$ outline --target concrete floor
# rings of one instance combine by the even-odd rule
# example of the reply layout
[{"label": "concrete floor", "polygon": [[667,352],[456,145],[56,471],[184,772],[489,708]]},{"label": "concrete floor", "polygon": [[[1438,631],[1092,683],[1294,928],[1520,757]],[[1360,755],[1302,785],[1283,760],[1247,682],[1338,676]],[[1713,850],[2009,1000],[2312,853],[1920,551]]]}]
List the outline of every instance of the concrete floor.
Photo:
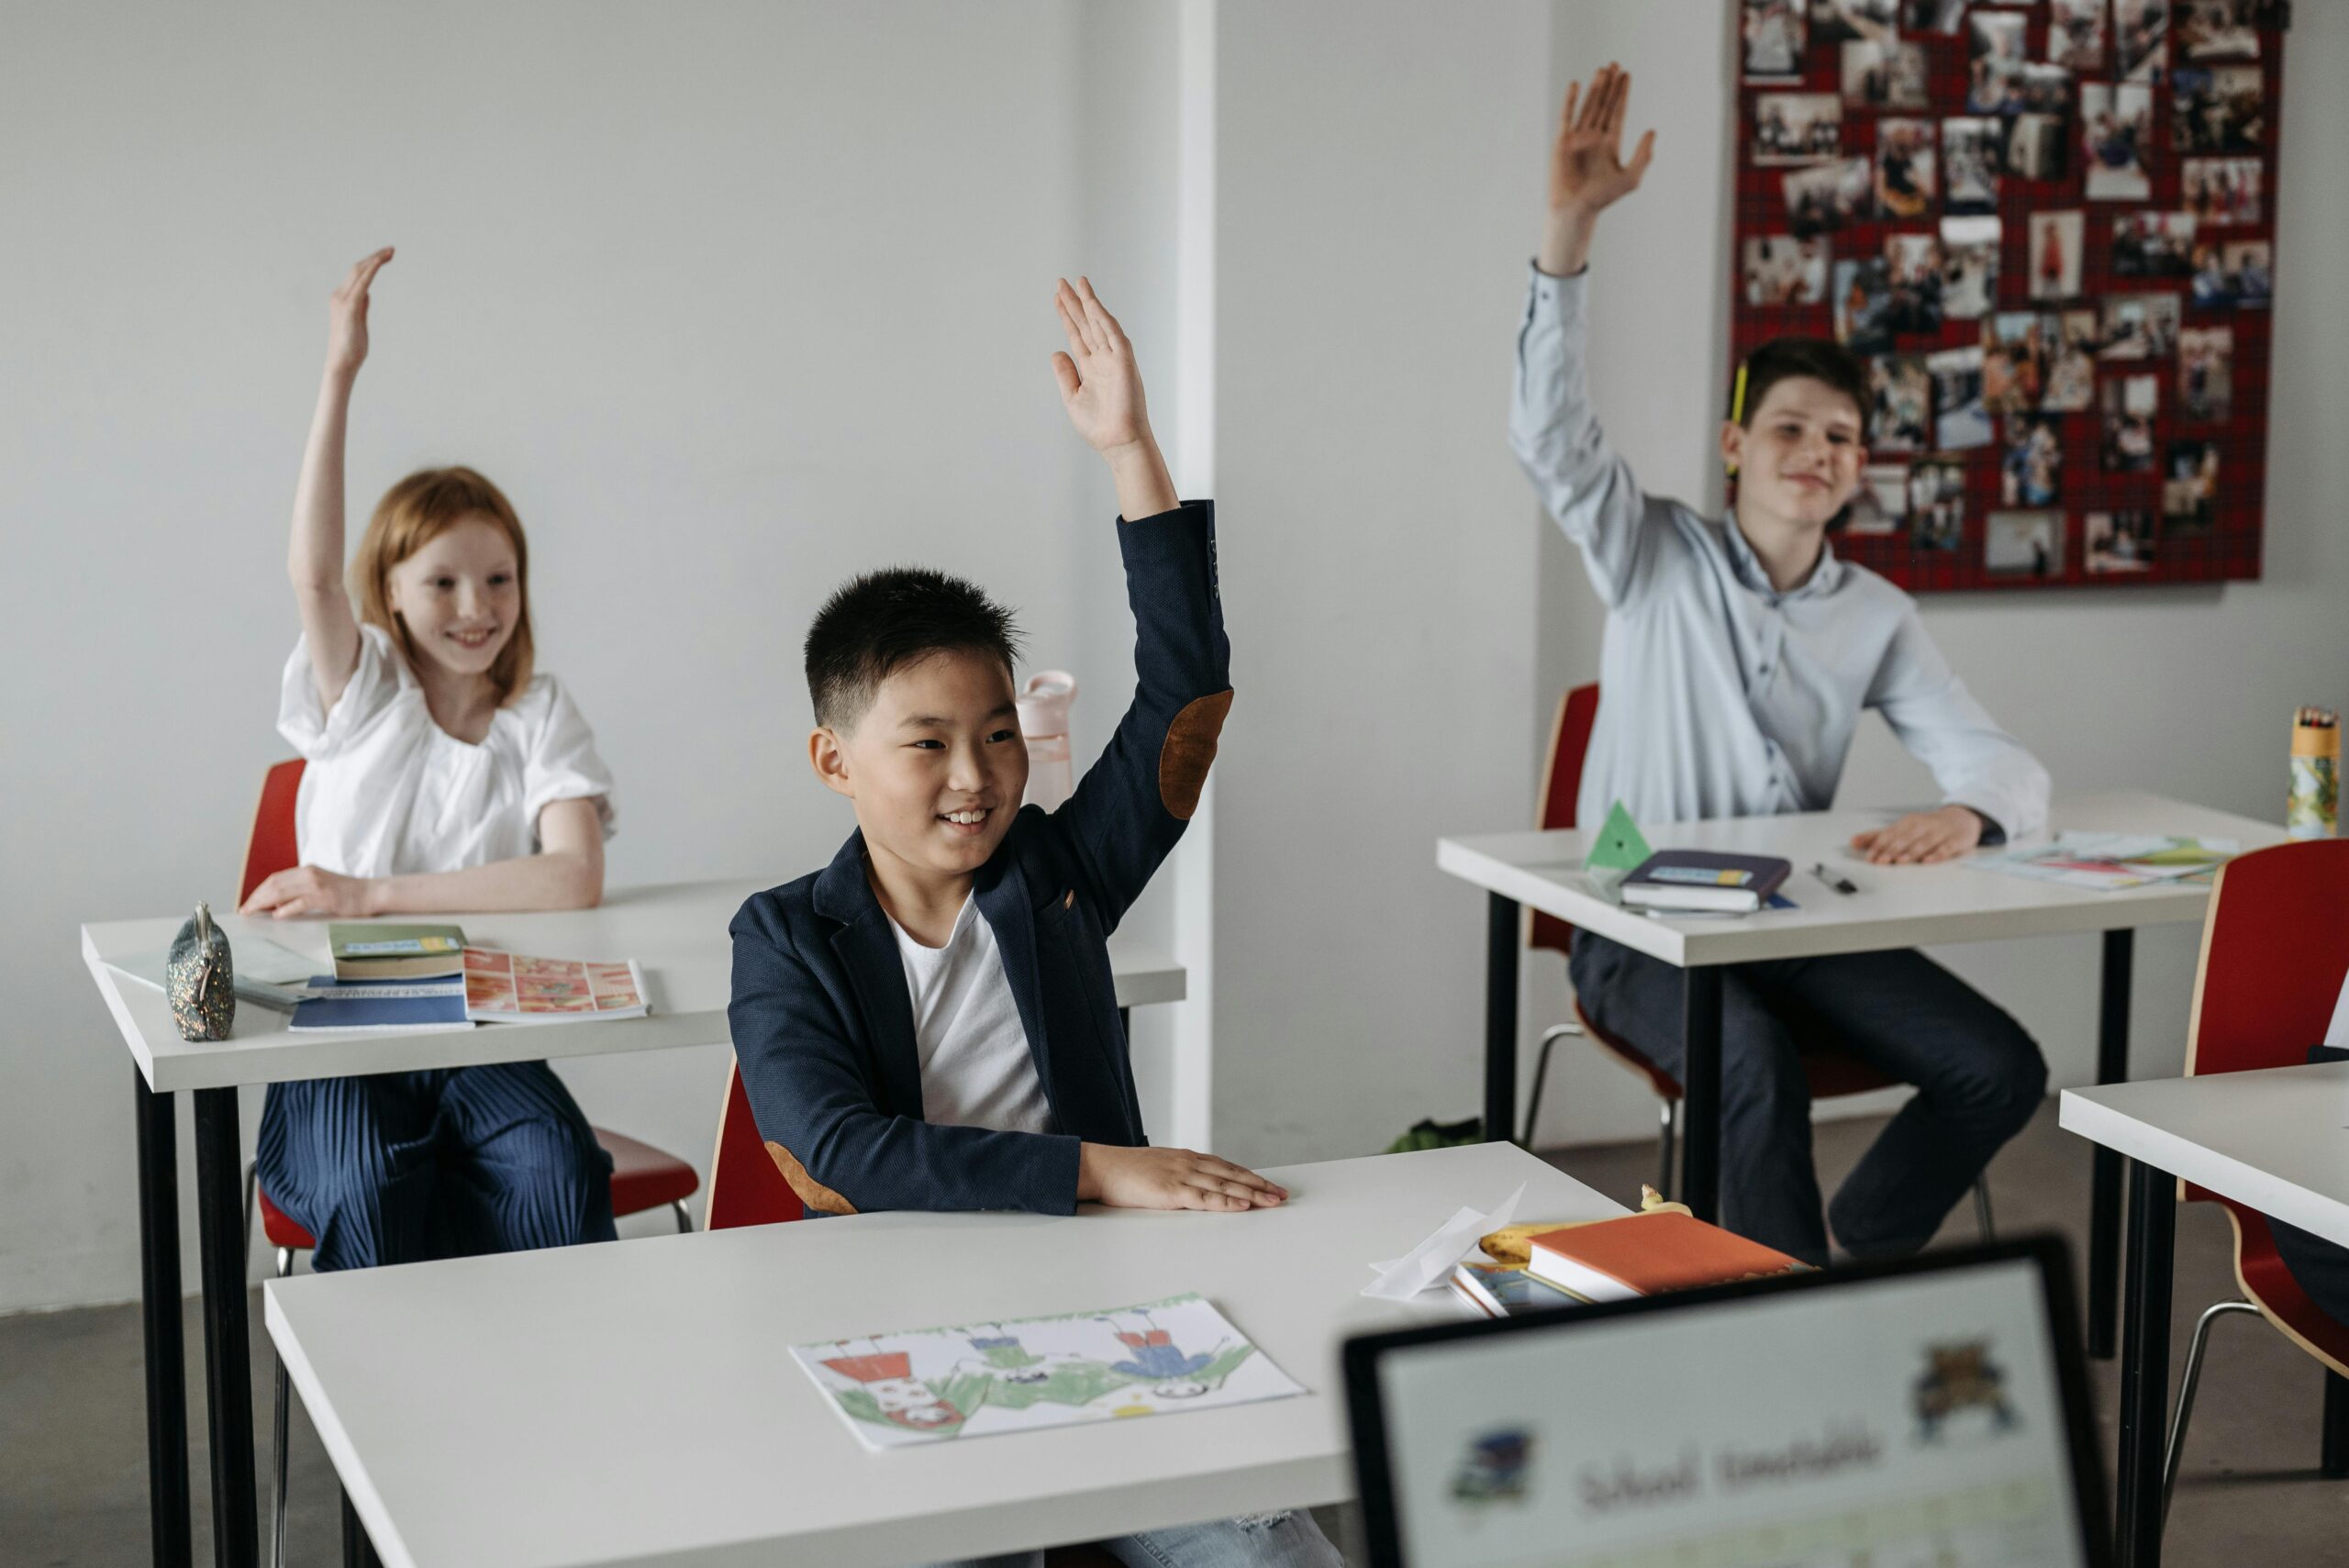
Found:
[{"label": "concrete floor", "polygon": [[[131,1568],[149,1560],[140,1336],[136,1307],[126,1306],[0,1318],[0,1561],[13,1568]],[[2170,1564],[2277,1564],[2341,1561],[2349,1533],[2349,1482],[2326,1482],[2316,1473],[2321,1388],[2319,1368],[2261,1322],[2229,1318],[2216,1329],[2165,1545]],[[1998,1224],[2005,1232],[2052,1228],[2085,1253],[2088,1158],[2086,1146],[2057,1129],[2052,1103],[2001,1157],[1992,1173]],[[295,1400],[287,1535],[290,1563],[339,1562],[339,1494],[332,1469]],[[2212,1206],[2189,1206],[2178,1218],[2174,1357],[2181,1363],[2194,1318],[2210,1303],[2232,1295],[2229,1226]],[[1652,1144],[1553,1151],[1553,1163],[1627,1202],[1654,1167]],[[187,1319],[197,1563],[209,1562],[199,1322],[191,1306]],[[1854,1163],[1880,1122],[1822,1123],[1816,1140],[1823,1175],[1830,1184]],[[256,1430],[266,1445],[270,1357],[256,1296],[253,1315]],[[2110,1363],[2095,1363],[2098,1418],[2110,1458],[2118,1379]],[[1970,1207],[1953,1218],[1947,1239],[1972,1239]],[[1354,1536],[1350,1517],[1324,1521],[1341,1542]]]}]

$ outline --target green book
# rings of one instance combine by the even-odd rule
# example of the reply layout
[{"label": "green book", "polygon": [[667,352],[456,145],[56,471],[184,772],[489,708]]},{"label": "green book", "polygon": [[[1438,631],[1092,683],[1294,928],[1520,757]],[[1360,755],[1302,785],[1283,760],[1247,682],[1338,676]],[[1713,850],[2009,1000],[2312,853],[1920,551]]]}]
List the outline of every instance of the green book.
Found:
[{"label": "green book", "polygon": [[466,940],[461,929],[452,925],[332,922],[328,930],[335,977],[346,981],[429,978],[462,974]]}]

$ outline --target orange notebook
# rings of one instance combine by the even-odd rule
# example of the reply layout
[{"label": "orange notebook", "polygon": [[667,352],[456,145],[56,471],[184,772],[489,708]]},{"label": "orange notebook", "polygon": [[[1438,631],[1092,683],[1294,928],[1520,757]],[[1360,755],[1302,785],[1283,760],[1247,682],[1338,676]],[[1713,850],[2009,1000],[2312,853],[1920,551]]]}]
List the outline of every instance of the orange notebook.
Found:
[{"label": "orange notebook", "polygon": [[1531,1239],[1528,1273],[1592,1302],[1625,1299],[1696,1286],[1798,1271],[1805,1266],[1783,1253],[1683,1214],[1657,1211],[1542,1233]]}]

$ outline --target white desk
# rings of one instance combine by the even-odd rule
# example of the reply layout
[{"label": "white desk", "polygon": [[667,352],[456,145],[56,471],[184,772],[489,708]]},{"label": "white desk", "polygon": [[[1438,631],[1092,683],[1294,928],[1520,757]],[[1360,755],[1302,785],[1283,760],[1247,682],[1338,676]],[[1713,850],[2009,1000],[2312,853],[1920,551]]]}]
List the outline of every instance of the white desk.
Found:
[{"label": "white desk", "polygon": [[[1526,1182],[1522,1217],[1566,1219],[1621,1213],[1620,1206],[1514,1147],[1487,1145],[1273,1170],[1293,1195],[1283,1208],[1237,1216],[1086,1209],[1076,1217],[890,1213],[268,1282],[267,1325],[377,1551],[392,1568],[903,1563],[987,1554],[1345,1497],[1353,1487],[1339,1351],[1344,1338],[1452,1308],[1364,1299],[1370,1261],[1399,1255],[1462,1205],[1488,1206]],[[787,1352],[790,1345],[870,1332],[1125,1305],[1197,1290],[1309,1392],[1296,1398],[1116,1425],[980,1438],[883,1453],[865,1452]]]},{"label": "white desk", "polygon": [[[83,925],[81,944],[85,962],[138,1067],[137,1085],[153,1554],[158,1568],[186,1568],[190,1539],[179,1262],[175,1092],[194,1093],[217,1561],[226,1568],[252,1568],[258,1555],[247,1356],[246,1262],[237,1085],[728,1042],[731,951],[727,928],[740,903],[778,878],[613,889],[594,911],[454,916],[475,944],[550,956],[636,960],[645,973],[653,1013],[642,1018],[406,1034],[291,1033],[284,1015],[243,1004],[229,1040],[195,1043],[180,1040],[162,991],[108,966],[165,950],[185,914]],[[1144,945],[1115,938],[1109,949],[1119,1008],[1182,999],[1186,981],[1183,967]],[[255,920],[227,914],[217,919],[232,944],[254,931],[329,966],[325,922]]]},{"label": "white desk", "polygon": [[[2135,927],[2200,920],[2208,900],[2207,887],[2158,884],[2117,893],[2072,888],[1963,865],[1870,867],[1845,847],[1854,833],[1886,823],[1894,812],[1843,811],[1647,826],[1655,847],[1705,849],[1786,858],[1797,869],[1785,892],[1798,906],[1735,919],[1658,918],[1623,908],[1593,890],[1581,872],[1586,835],[1571,831],[1503,833],[1438,840],[1438,867],[1488,891],[1485,1123],[1489,1137],[1507,1137],[1514,1125],[1521,904],[1681,967],[1686,976],[1683,1197],[1700,1217],[1718,1215],[1720,965],[1767,959],[1898,949],[1927,944],[2101,931],[2104,935],[2098,1081],[2125,1078],[2132,940]],[[2058,795],[2050,828],[2232,837],[2246,851],[2284,840],[2281,827],[2135,791]],[[2093,1354],[2110,1356],[2119,1256],[2119,1160],[2100,1153],[2095,1170],[2087,1333]],[[1863,890],[1841,895],[1809,873],[1822,861]]]},{"label": "white desk", "polygon": [[2332,1063],[2066,1090],[2059,1097],[2060,1125],[2131,1162],[2130,1233],[2118,1462],[2117,1518],[2121,1561],[2143,1568],[2158,1564],[2161,1542],[2163,1453],[2168,1414],[2167,1381],[2176,1197],[2170,1179],[2183,1179],[2343,1245],[2349,1245],[2349,1064]]}]

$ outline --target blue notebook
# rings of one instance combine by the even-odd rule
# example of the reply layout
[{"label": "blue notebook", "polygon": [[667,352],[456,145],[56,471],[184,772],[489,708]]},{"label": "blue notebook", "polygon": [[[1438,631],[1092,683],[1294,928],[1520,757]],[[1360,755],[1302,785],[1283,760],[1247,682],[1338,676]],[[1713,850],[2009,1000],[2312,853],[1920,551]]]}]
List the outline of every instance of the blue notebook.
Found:
[{"label": "blue notebook", "polygon": [[470,1027],[462,979],[435,983],[397,980],[351,982],[317,975],[309,984],[307,995],[295,1006],[289,1029],[303,1032],[333,1030],[431,1031]]}]

